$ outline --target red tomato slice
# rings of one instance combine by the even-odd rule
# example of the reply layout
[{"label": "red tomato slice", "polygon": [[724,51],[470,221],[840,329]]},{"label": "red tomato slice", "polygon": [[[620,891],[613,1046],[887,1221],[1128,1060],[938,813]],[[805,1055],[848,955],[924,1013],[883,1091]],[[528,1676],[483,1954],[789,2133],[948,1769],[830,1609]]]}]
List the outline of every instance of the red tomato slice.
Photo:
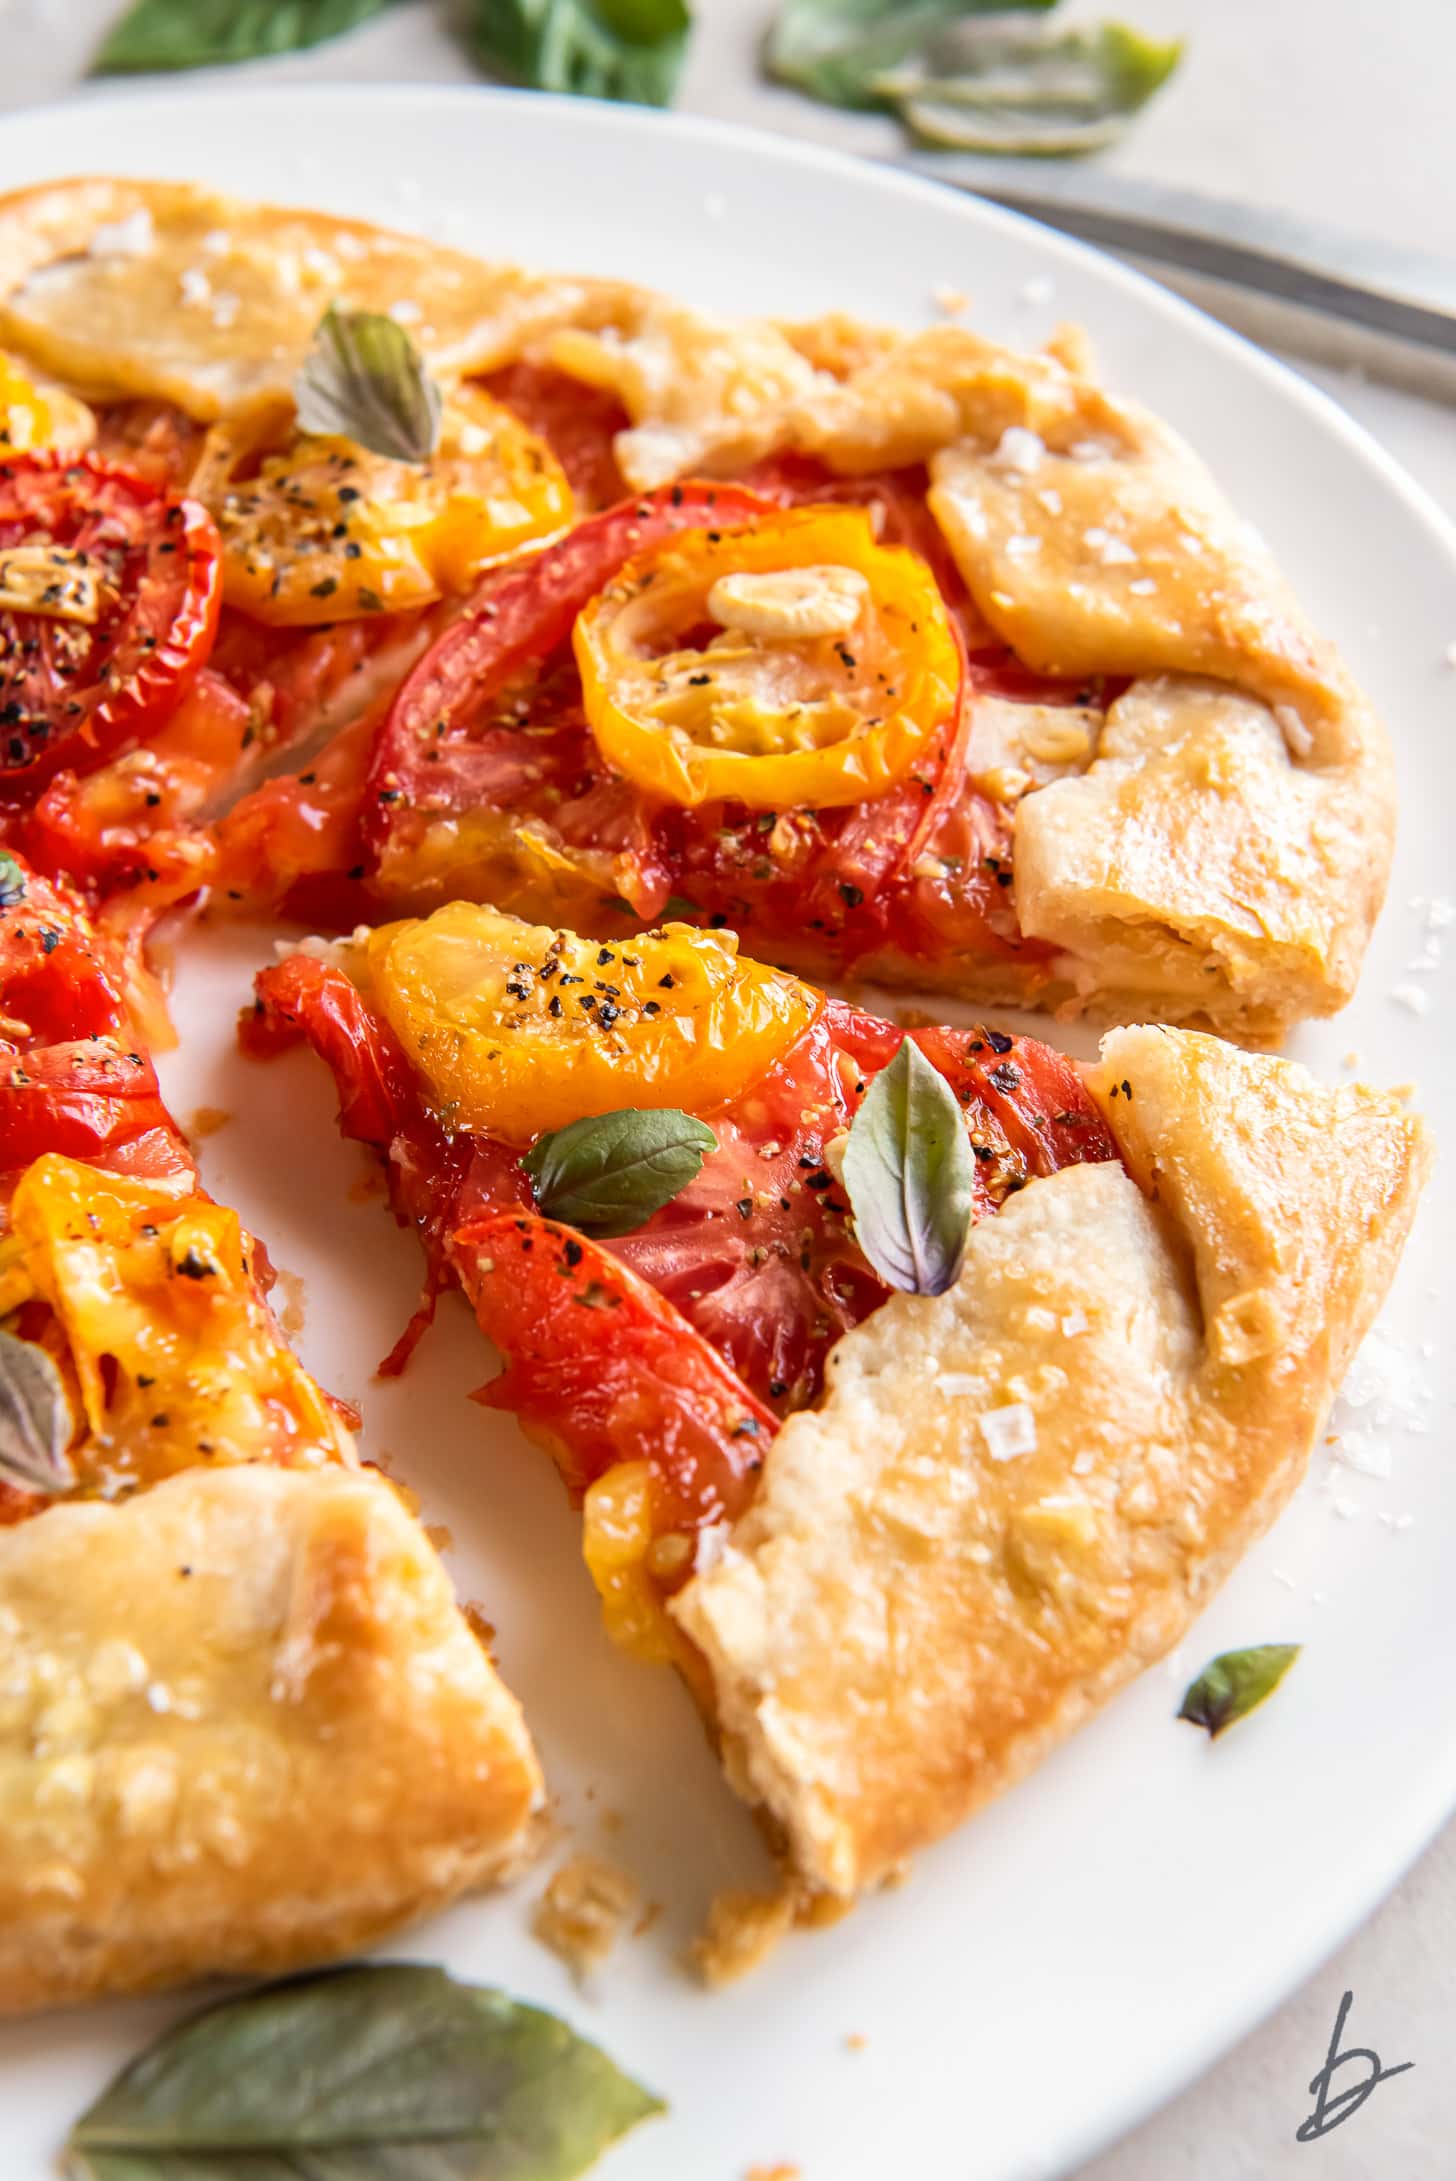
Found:
[{"label": "red tomato slice", "polygon": [[520,360],[491,373],[480,382],[486,391],[547,442],[565,472],[581,510],[591,512],[609,507],[629,495],[614,453],[615,436],[631,423],[626,410],[612,393],[589,386],[550,365]]},{"label": "red tomato slice", "polygon": [[467,1226],[451,1238],[451,1262],[487,1336],[506,1356],[505,1370],[476,1396],[486,1406],[513,1412],[527,1432],[548,1444],[574,1497],[614,1465],[646,1456],[654,1464],[654,1517],[660,1529],[684,1530],[738,1517],[749,1501],[777,1422],[677,1310],[604,1247],[540,1216],[502,1214]]},{"label": "red tomato slice", "polygon": [[122,1034],[127,1020],[125,966],[120,954],[92,931],[75,897],[11,857],[1,866],[0,899],[0,1037],[12,1050],[63,1041]]},{"label": "red tomato slice", "polygon": [[103,583],[98,620],[90,623],[12,609],[0,610],[0,794],[26,799],[63,764],[79,770],[94,766],[127,739],[154,731],[176,707],[207,657],[215,634],[221,596],[221,548],[212,520],[198,503],[171,497],[139,475],[89,457],[42,452],[0,464],[0,570],[7,551],[56,549],[77,559],[59,565],[101,574]]},{"label": "red tomato slice", "polygon": [[[532,691],[530,736],[521,734],[522,712],[511,686],[517,676],[533,675],[569,641],[576,616],[633,556],[679,531],[750,524],[768,503],[736,486],[690,483],[617,505],[589,519],[535,558],[490,574],[478,588],[466,613],[444,632],[401,687],[377,741],[365,801],[364,832],[374,855],[409,842],[432,817],[489,807],[547,809],[559,830],[563,795],[587,796],[604,771],[580,711],[574,662],[546,701],[544,722],[537,714],[541,693]],[[637,799],[625,783],[611,784],[628,813]],[[566,747],[543,730],[559,722]]]}]

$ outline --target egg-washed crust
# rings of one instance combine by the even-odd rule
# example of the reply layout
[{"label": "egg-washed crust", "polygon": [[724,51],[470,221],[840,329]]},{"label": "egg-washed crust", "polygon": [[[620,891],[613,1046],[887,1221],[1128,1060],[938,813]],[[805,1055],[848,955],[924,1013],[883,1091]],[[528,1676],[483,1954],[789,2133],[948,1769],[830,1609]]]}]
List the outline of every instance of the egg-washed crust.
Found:
[{"label": "egg-washed crust", "polygon": [[[238,202],[189,185],[99,178],[47,184],[0,199],[0,340],[84,393],[163,396],[203,420],[287,389],[326,303],[411,311],[411,330],[437,371],[454,378],[531,356],[621,397],[632,421],[615,443],[623,475],[638,490],[693,472],[730,477],[785,451],[815,457],[845,475],[928,461],[931,505],[983,620],[1027,665],[1056,675],[1132,677],[1132,690],[1109,711],[1085,767],[1033,794],[1031,777],[999,792],[1014,803],[1014,903],[1023,935],[1058,951],[1026,961],[907,957],[891,944],[855,966],[862,975],[988,999],[1202,1023],[1252,1040],[1276,1040],[1297,1019],[1335,1012],[1348,1000],[1388,878],[1394,831],[1393,775],[1385,737],[1330,648],[1312,634],[1272,562],[1177,435],[1064,362],[1078,351],[1019,356],[958,325],[904,335],[837,316],[797,326],[711,315],[624,283],[530,274],[354,220]],[[783,960],[823,969],[784,933]]]},{"label": "egg-washed crust", "polygon": [[[1075,1165],[1030,1187],[972,1232],[960,1280],[942,1298],[895,1297],[833,1350],[823,1405],[787,1421],[770,1450],[758,1495],[717,1565],[694,1576],[671,1610],[702,1658],[709,1707],[732,1784],[776,1821],[799,1879],[841,1898],[871,1887],[1027,1772],[1136,1673],[1170,1649],[1298,1483],[1338,1382],[1388,1288],[1430,1158],[1424,1126],[1395,1100],[1356,1085],[1328,1091],[1295,1065],[1250,1055],[1193,1032],[1138,1027],[1108,1035],[1093,1085],[1128,1165]],[[1034,1450],[997,1461],[982,1416],[1017,1401],[1035,1418]]]},{"label": "egg-washed crust", "polygon": [[0,1535],[0,1834],[0,2013],[26,2012],[207,1975],[275,1973],[348,1952],[518,1866],[531,1846],[542,1783],[519,1710],[457,1609],[446,1574],[418,1524],[383,1479],[357,1470],[298,1471],[255,1466],[183,1473],[127,1501],[62,1503]]}]

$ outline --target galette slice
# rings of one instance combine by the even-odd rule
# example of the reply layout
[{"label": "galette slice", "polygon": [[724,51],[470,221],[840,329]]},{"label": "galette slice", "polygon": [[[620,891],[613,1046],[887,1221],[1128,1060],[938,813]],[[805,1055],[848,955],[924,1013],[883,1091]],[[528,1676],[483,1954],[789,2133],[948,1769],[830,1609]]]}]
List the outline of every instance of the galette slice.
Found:
[{"label": "galette slice", "polygon": [[[585,1512],[585,1548],[612,1634],[643,1656],[674,1659],[695,1689],[739,1791],[770,1814],[800,1884],[842,1898],[872,1885],[1015,1778],[1182,1631],[1298,1481],[1344,1367],[1392,1276],[1428,1163],[1425,1131],[1397,1100],[1357,1086],[1326,1092],[1300,1067],[1251,1057],[1202,1034],[1141,1027],[1112,1033],[1089,1074],[1037,1042],[983,1029],[898,1028],[743,958],[730,939],[671,926],[625,943],[589,940],[458,904],[333,946],[311,945],[261,974],[247,1037],[267,1049],[305,1036],[335,1071],[344,1129],[384,1155],[397,1216],[421,1235],[429,1265],[425,1307],[390,1364],[403,1362],[441,1285],[459,1283],[506,1364],[483,1395],[549,1448]],[[894,1185],[865,1187],[865,1167],[878,1161]]]},{"label": "galette slice", "polygon": [[0,935],[4,1062],[0,1089],[0,1739],[0,2012],[23,2012],[206,1975],[275,1972],[344,1953],[517,1867],[533,1849],[542,1780],[520,1712],[464,1614],[423,1528],[394,1487],[358,1457],[347,1411],[322,1392],[285,1343],[266,1297],[272,1276],[258,1243],[203,1190],[126,1012],[123,964],[66,893],[7,861]]}]

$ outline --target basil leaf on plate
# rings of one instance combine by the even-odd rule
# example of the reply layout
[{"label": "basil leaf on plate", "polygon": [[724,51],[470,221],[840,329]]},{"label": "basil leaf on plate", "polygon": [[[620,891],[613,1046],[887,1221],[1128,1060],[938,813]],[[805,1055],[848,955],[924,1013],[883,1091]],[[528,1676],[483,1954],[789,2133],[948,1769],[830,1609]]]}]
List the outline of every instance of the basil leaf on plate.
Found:
[{"label": "basil leaf on plate", "polygon": [[633,1232],[696,1177],[708,1152],[717,1149],[717,1137],[704,1123],[677,1109],[626,1109],[578,1120],[539,1139],[521,1163],[531,1180],[539,1211],[598,1238],[611,1238]]},{"label": "basil leaf on plate", "polygon": [[1111,23],[1064,30],[1001,15],[957,22],[899,65],[876,77],[873,89],[896,105],[903,120],[923,143],[975,152],[1056,156],[1090,152],[1117,141],[1133,116],[1171,75],[1183,52],[1182,41],[1154,41],[1126,25]]},{"label": "basil leaf on plate", "polygon": [[392,0],[137,0],[107,35],[92,65],[92,73],[120,73],[187,69],[252,60],[306,49],[349,30],[382,13]]},{"label": "basil leaf on plate", "polygon": [[438,445],[442,396],[408,332],[388,314],[343,310],[331,305],[318,328],[310,351],[294,381],[299,426],[308,432],[344,436],[373,452],[397,460],[423,464]]},{"label": "basil leaf on plate", "polygon": [[0,852],[0,908],[11,908],[25,899],[26,890],[24,874],[14,857],[4,852]]},{"label": "basil leaf on plate", "polygon": [[889,97],[876,87],[876,78],[921,50],[940,30],[964,17],[1010,6],[1045,8],[1051,0],[973,0],[784,0],[770,31],[764,55],[769,74],[829,104],[853,108],[885,106]]},{"label": "basil leaf on plate", "polygon": [[394,1963],[348,1967],[267,1987],[217,2005],[172,2029],[120,2074],[77,2124],[67,2146],[70,2172],[86,2181],[424,2181],[571,2181],[634,2124],[663,2107],[558,2018],[425,1965]]},{"label": "basil leaf on plate", "polygon": [[1215,1657],[1186,1690],[1177,1718],[1202,1726],[1213,1739],[1250,1712],[1274,1692],[1302,1650],[1299,1644],[1268,1644],[1227,1652]]},{"label": "basil leaf on plate", "polygon": [[29,1491],[58,1495],[72,1488],[77,1480],[67,1453],[72,1424],[69,1402],[55,1364],[44,1348],[0,1330],[0,1480]]},{"label": "basil leaf on plate", "polygon": [[685,0],[475,0],[469,35],[478,58],[494,70],[530,88],[654,106],[670,104],[687,47],[692,14]]},{"label": "basil leaf on plate", "polygon": [[891,1062],[876,1076],[849,1130],[842,1161],[843,1182],[851,1204],[858,1243],[873,1267],[890,1286],[902,1291],[936,1296],[952,1286],[960,1269],[971,1224],[974,1160],[961,1110],[947,1082],[907,1036]]}]

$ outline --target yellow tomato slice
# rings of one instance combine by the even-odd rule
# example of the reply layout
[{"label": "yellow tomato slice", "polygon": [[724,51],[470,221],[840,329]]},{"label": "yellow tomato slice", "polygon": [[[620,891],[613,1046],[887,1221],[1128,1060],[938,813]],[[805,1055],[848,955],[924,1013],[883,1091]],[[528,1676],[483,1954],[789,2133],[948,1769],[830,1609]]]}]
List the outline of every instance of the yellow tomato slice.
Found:
[{"label": "yellow tomato slice", "polygon": [[747,530],[686,532],[634,561],[578,618],[574,635],[588,719],[602,756],[647,793],[684,806],[722,798],[758,808],[824,807],[872,800],[905,775],[941,727],[957,698],[960,660],[944,605],[930,568],[910,550],[877,544],[868,514],[854,508],[808,508],[783,514]]},{"label": "yellow tomato slice", "polygon": [[269,624],[317,624],[419,606],[466,591],[488,565],[560,532],[573,518],[573,499],[568,481],[547,444],[483,391],[467,385],[445,403],[439,448],[424,465],[392,460],[342,438],[296,433],[286,412],[272,407],[212,428],[191,485],[218,520],[224,544],[224,595],[228,603]]},{"label": "yellow tomato slice", "polygon": [[75,1455],[83,1486],[106,1489],[154,1480],[184,1466],[263,1460],[307,1464],[350,1459],[347,1438],[331,1405],[282,1339],[252,1270],[253,1245],[233,1212],[198,1194],[179,1200],[161,1187],[102,1173],[81,1162],[50,1153],[31,1164],[16,1188],[0,1271],[0,1312],[37,1297],[53,1311],[62,1362],[74,1380],[86,1429]]},{"label": "yellow tomato slice", "polygon": [[602,943],[467,903],[453,903],[428,917],[379,928],[368,940],[363,973],[371,995],[427,1082],[444,1125],[477,1129],[521,1146],[576,1119],[629,1107],[678,1107],[708,1113],[756,1080],[806,1029],[821,1005],[818,993],[785,974],[739,958],[734,937],[673,924],[622,943]]},{"label": "yellow tomato slice", "polygon": [[55,447],[78,449],[91,445],[96,433],[96,418],[85,403],[55,386],[38,383],[13,356],[0,351],[0,450],[19,453]]}]

